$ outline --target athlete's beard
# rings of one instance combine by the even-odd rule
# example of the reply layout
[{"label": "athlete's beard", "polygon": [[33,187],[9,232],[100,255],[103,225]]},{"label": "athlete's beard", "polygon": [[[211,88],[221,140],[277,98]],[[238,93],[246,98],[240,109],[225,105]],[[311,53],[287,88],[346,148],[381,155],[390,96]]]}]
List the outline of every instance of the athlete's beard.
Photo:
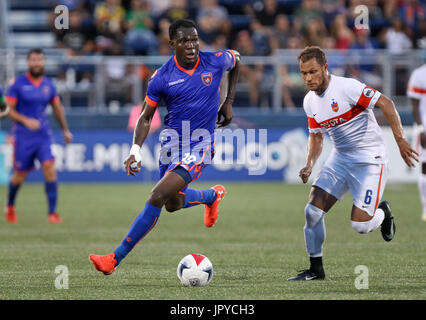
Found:
[{"label": "athlete's beard", "polygon": [[42,76],[44,73],[44,68],[42,67],[38,70],[40,71],[36,71],[32,68],[29,69],[29,71],[30,75],[34,78],[38,78]]},{"label": "athlete's beard", "polygon": [[319,95],[323,94],[327,88],[329,83],[329,72],[323,72],[322,75],[322,82],[320,86],[319,86],[317,90],[315,90],[316,94]]}]

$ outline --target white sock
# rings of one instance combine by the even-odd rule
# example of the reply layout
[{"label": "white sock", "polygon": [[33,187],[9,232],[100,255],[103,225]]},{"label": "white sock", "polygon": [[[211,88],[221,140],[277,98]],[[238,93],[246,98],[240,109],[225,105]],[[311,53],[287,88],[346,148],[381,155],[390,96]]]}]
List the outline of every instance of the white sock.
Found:
[{"label": "white sock", "polygon": [[382,209],[378,208],[375,213],[375,214],[371,220],[362,222],[354,221],[351,220],[351,224],[354,229],[359,233],[367,233],[376,230],[382,223],[384,219],[384,212]]},{"label": "white sock", "polygon": [[418,181],[418,186],[420,198],[422,205],[422,213],[426,213],[426,174],[421,174]]}]

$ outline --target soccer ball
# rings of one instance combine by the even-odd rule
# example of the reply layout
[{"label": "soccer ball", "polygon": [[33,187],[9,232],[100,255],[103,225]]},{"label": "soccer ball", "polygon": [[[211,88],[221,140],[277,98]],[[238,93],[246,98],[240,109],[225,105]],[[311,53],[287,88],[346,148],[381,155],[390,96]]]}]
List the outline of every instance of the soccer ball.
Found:
[{"label": "soccer ball", "polygon": [[197,287],[200,286],[205,286],[211,282],[213,275],[213,266],[209,259],[205,256],[200,254],[190,254],[181,259],[178,265],[177,270],[177,275],[181,283],[185,286]]}]

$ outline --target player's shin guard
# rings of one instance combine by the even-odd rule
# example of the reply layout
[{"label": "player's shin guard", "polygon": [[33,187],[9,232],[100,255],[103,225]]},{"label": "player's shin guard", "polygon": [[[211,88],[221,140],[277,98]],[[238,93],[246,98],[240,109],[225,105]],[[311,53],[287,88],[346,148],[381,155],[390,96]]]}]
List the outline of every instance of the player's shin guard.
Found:
[{"label": "player's shin guard", "polygon": [[306,251],[309,253],[310,257],[322,257],[322,246],[325,239],[326,233],[324,220],[325,212],[318,208],[308,203],[305,208],[305,216],[306,220],[304,228]]},{"label": "player's shin guard", "polygon": [[114,252],[115,254],[115,259],[117,260],[116,267],[120,262],[147,233],[154,227],[157,222],[161,212],[161,208],[156,207],[147,202],[143,210],[136,218],[131,226],[129,231],[121,243]]},{"label": "player's shin guard", "polygon": [[374,216],[371,220],[362,222],[354,221],[351,220],[351,224],[353,228],[354,229],[359,233],[363,234],[366,233],[373,231],[379,227],[382,223],[384,219],[384,212],[382,209],[378,208],[375,212]]},{"label": "player's shin guard", "polygon": [[57,182],[55,181],[53,182],[45,182],[45,190],[48,202],[49,212],[49,214],[55,213],[56,212],[57,196]]},{"label": "player's shin guard", "polygon": [[185,204],[184,202],[183,208],[188,208],[196,205],[203,204],[211,205],[215,200],[216,198],[216,194],[214,190],[213,189],[201,190],[197,190],[188,188],[185,192]]}]

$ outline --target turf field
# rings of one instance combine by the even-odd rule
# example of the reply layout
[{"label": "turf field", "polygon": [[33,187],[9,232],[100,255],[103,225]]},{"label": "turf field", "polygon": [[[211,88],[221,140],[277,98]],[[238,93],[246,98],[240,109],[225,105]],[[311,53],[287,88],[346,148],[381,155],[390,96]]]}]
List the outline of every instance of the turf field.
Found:
[{"label": "turf field", "polygon": [[[212,229],[203,226],[203,207],[196,207],[172,213],[163,212],[155,229],[137,245],[135,249],[122,263],[113,275],[105,276],[95,271],[88,259],[89,253],[104,254],[114,251],[143,205],[152,185],[102,184],[60,185],[59,211],[65,223],[61,225],[47,224],[45,197],[42,184],[26,184],[20,191],[17,203],[19,224],[11,225],[0,219],[0,299],[184,299],[248,299],[252,300],[303,299],[426,299],[426,223],[420,220],[420,205],[416,185],[388,185],[384,198],[389,200],[393,208],[397,226],[396,235],[392,242],[386,243],[382,238],[379,230],[366,235],[357,234],[351,227],[349,220],[351,201],[349,196],[335,206],[326,217],[327,235],[324,252],[325,269],[327,277],[326,281],[292,282],[284,280],[308,266],[303,237],[304,209],[310,186],[300,185],[263,184],[226,184],[228,193],[222,203],[219,220]],[[176,277],[176,268],[180,259],[188,253],[201,253],[207,255],[214,265],[214,276],[210,286],[201,288],[188,288],[181,286]],[[55,289],[55,267],[65,265],[69,271],[68,289]],[[355,284],[355,268],[358,264],[368,267],[368,289],[356,289]],[[1,206],[7,190],[3,185],[0,189]],[[200,183],[196,183],[197,188],[207,187]]]}]

